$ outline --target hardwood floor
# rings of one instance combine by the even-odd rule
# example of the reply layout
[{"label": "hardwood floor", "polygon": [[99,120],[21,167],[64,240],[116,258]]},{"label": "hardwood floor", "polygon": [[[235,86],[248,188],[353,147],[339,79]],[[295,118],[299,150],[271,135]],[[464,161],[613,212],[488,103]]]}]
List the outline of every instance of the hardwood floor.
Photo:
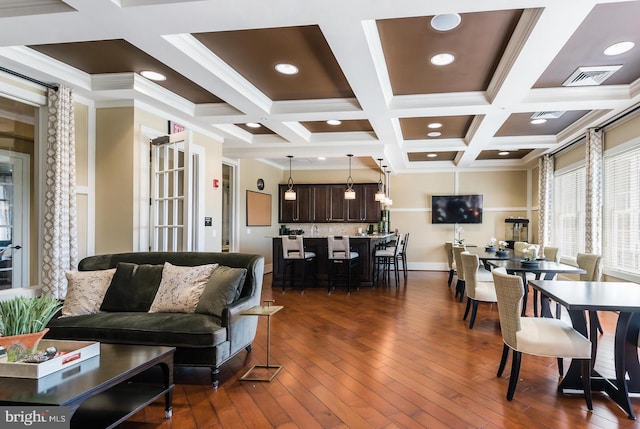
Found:
[{"label": "hardwood floor", "polygon": [[[481,303],[473,331],[462,319],[464,304],[453,299],[454,291],[446,286],[448,272],[422,272],[412,271],[407,282],[399,287],[364,288],[347,295],[342,289],[327,295],[326,289],[307,289],[304,294],[290,289],[283,295],[278,288],[271,290],[270,275],[265,276],[263,299],[273,299],[285,308],[271,318],[272,361],[285,367],[271,383],[244,382],[237,379],[251,366],[266,361],[266,320],[261,317],[252,353],[243,352],[222,368],[220,387],[214,391],[210,387],[207,369],[177,369],[173,418],[165,421],[162,401],[157,401],[123,424],[121,428],[396,428],[499,428],[574,428],[578,427],[609,428],[640,427],[604,394],[594,392],[594,411],[588,412],[582,394],[570,395],[557,392],[558,377],[556,359],[523,355],[520,377],[513,402],[506,401],[510,361],[503,378],[496,378],[502,347],[497,307]],[[605,333],[601,338],[600,364],[610,365],[612,357],[605,349],[611,349],[616,313],[599,313]],[[640,399],[632,398],[635,413],[640,413]]]}]

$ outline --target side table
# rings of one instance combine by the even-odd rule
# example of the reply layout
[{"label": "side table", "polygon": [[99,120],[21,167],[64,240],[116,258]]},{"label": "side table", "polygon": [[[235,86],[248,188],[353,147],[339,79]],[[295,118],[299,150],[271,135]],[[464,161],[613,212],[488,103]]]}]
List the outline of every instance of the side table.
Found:
[{"label": "side table", "polygon": [[[266,365],[254,365],[239,379],[245,381],[262,381],[271,382],[282,368],[282,365],[272,365],[270,362],[270,322],[271,316],[283,308],[283,306],[270,305],[274,300],[266,300],[267,306],[255,306],[239,314],[246,316],[267,316],[267,350]],[[265,369],[267,374],[266,376],[254,375],[250,375],[255,371],[261,369]]]}]

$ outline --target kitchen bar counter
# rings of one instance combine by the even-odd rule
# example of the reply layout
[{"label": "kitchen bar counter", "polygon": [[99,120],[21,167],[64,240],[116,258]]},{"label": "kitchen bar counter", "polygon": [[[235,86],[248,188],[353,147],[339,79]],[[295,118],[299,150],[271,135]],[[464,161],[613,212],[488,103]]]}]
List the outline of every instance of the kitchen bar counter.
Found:
[{"label": "kitchen bar counter", "polygon": [[[378,234],[358,236],[359,235],[350,236],[350,245],[353,250],[359,253],[359,264],[360,282],[361,286],[373,286],[373,254],[375,247],[378,243],[389,241],[395,237],[394,233],[380,235]],[[314,236],[313,234],[308,235],[304,234],[304,242],[306,250],[314,252],[317,256],[318,276],[317,286],[327,287],[328,279],[328,263],[327,235],[318,234]],[[282,287],[283,271],[282,242],[281,236],[272,236],[273,262],[273,275],[272,286]],[[305,287],[310,287],[314,284],[312,275],[307,275],[306,283]]]}]

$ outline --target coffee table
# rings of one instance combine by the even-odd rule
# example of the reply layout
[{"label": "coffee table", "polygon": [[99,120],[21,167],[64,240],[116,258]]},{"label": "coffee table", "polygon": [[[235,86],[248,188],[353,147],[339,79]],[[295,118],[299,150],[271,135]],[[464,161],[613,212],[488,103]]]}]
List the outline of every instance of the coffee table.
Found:
[{"label": "coffee table", "polygon": [[[111,428],[119,424],[161,396],[165,395],[165,417],[170,418],[172,414],[173,364],[174,347],[105,344],[101,343],[100,354],[73,366],[37,379],[0,377],[0,405],[64,406],[69,408],[72,428]],[[148,381],[146,375],[144,381],[131,380],[136,376],[158,365],[163,372],[160,380]]]}]

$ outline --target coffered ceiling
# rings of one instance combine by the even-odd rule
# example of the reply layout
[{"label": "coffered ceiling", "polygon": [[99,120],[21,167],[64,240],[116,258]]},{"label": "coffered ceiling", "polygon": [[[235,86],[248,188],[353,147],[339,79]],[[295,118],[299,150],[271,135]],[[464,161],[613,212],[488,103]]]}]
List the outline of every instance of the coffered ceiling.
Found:
[{"label": "coffered ceiling", "polygon": [[[188,127],[224,140],[223,155],[232,158],[260,158],[288,168],[287,154],[302,168],[341,168],[347,166],[346,153],[356,154],[354,165],[375,168],[379,157],[395,172],[480,168],[523,168],[532,165],[540,155],[555,150],[581,137],[587,127],[602,125],[640,103],[640,1],[477,0],[374,2],[367,0],[334,1],[238,0],[232,2],[173,0],[0,0],[0,66],[43,81],[68,84],[80,96],[94,99],[97,106],[140,105],[163,113]],[[636,43],[629,52],[605,56],[607,46],[626,41]],[[446,31],[434,28],[433,19],[454,18],[460,17],[458,26]],[[430,60],[436,54],[452,54],[456,60],[446,65],[433,65]],[[167,79],[157,83],[139,75],[144,69],[162,73]],[[276,64],[294,64],[298,74],[278,74]],[[547,119],[536,126],[531,120]],[[341,121],[332,126],[326,120]]]}]

